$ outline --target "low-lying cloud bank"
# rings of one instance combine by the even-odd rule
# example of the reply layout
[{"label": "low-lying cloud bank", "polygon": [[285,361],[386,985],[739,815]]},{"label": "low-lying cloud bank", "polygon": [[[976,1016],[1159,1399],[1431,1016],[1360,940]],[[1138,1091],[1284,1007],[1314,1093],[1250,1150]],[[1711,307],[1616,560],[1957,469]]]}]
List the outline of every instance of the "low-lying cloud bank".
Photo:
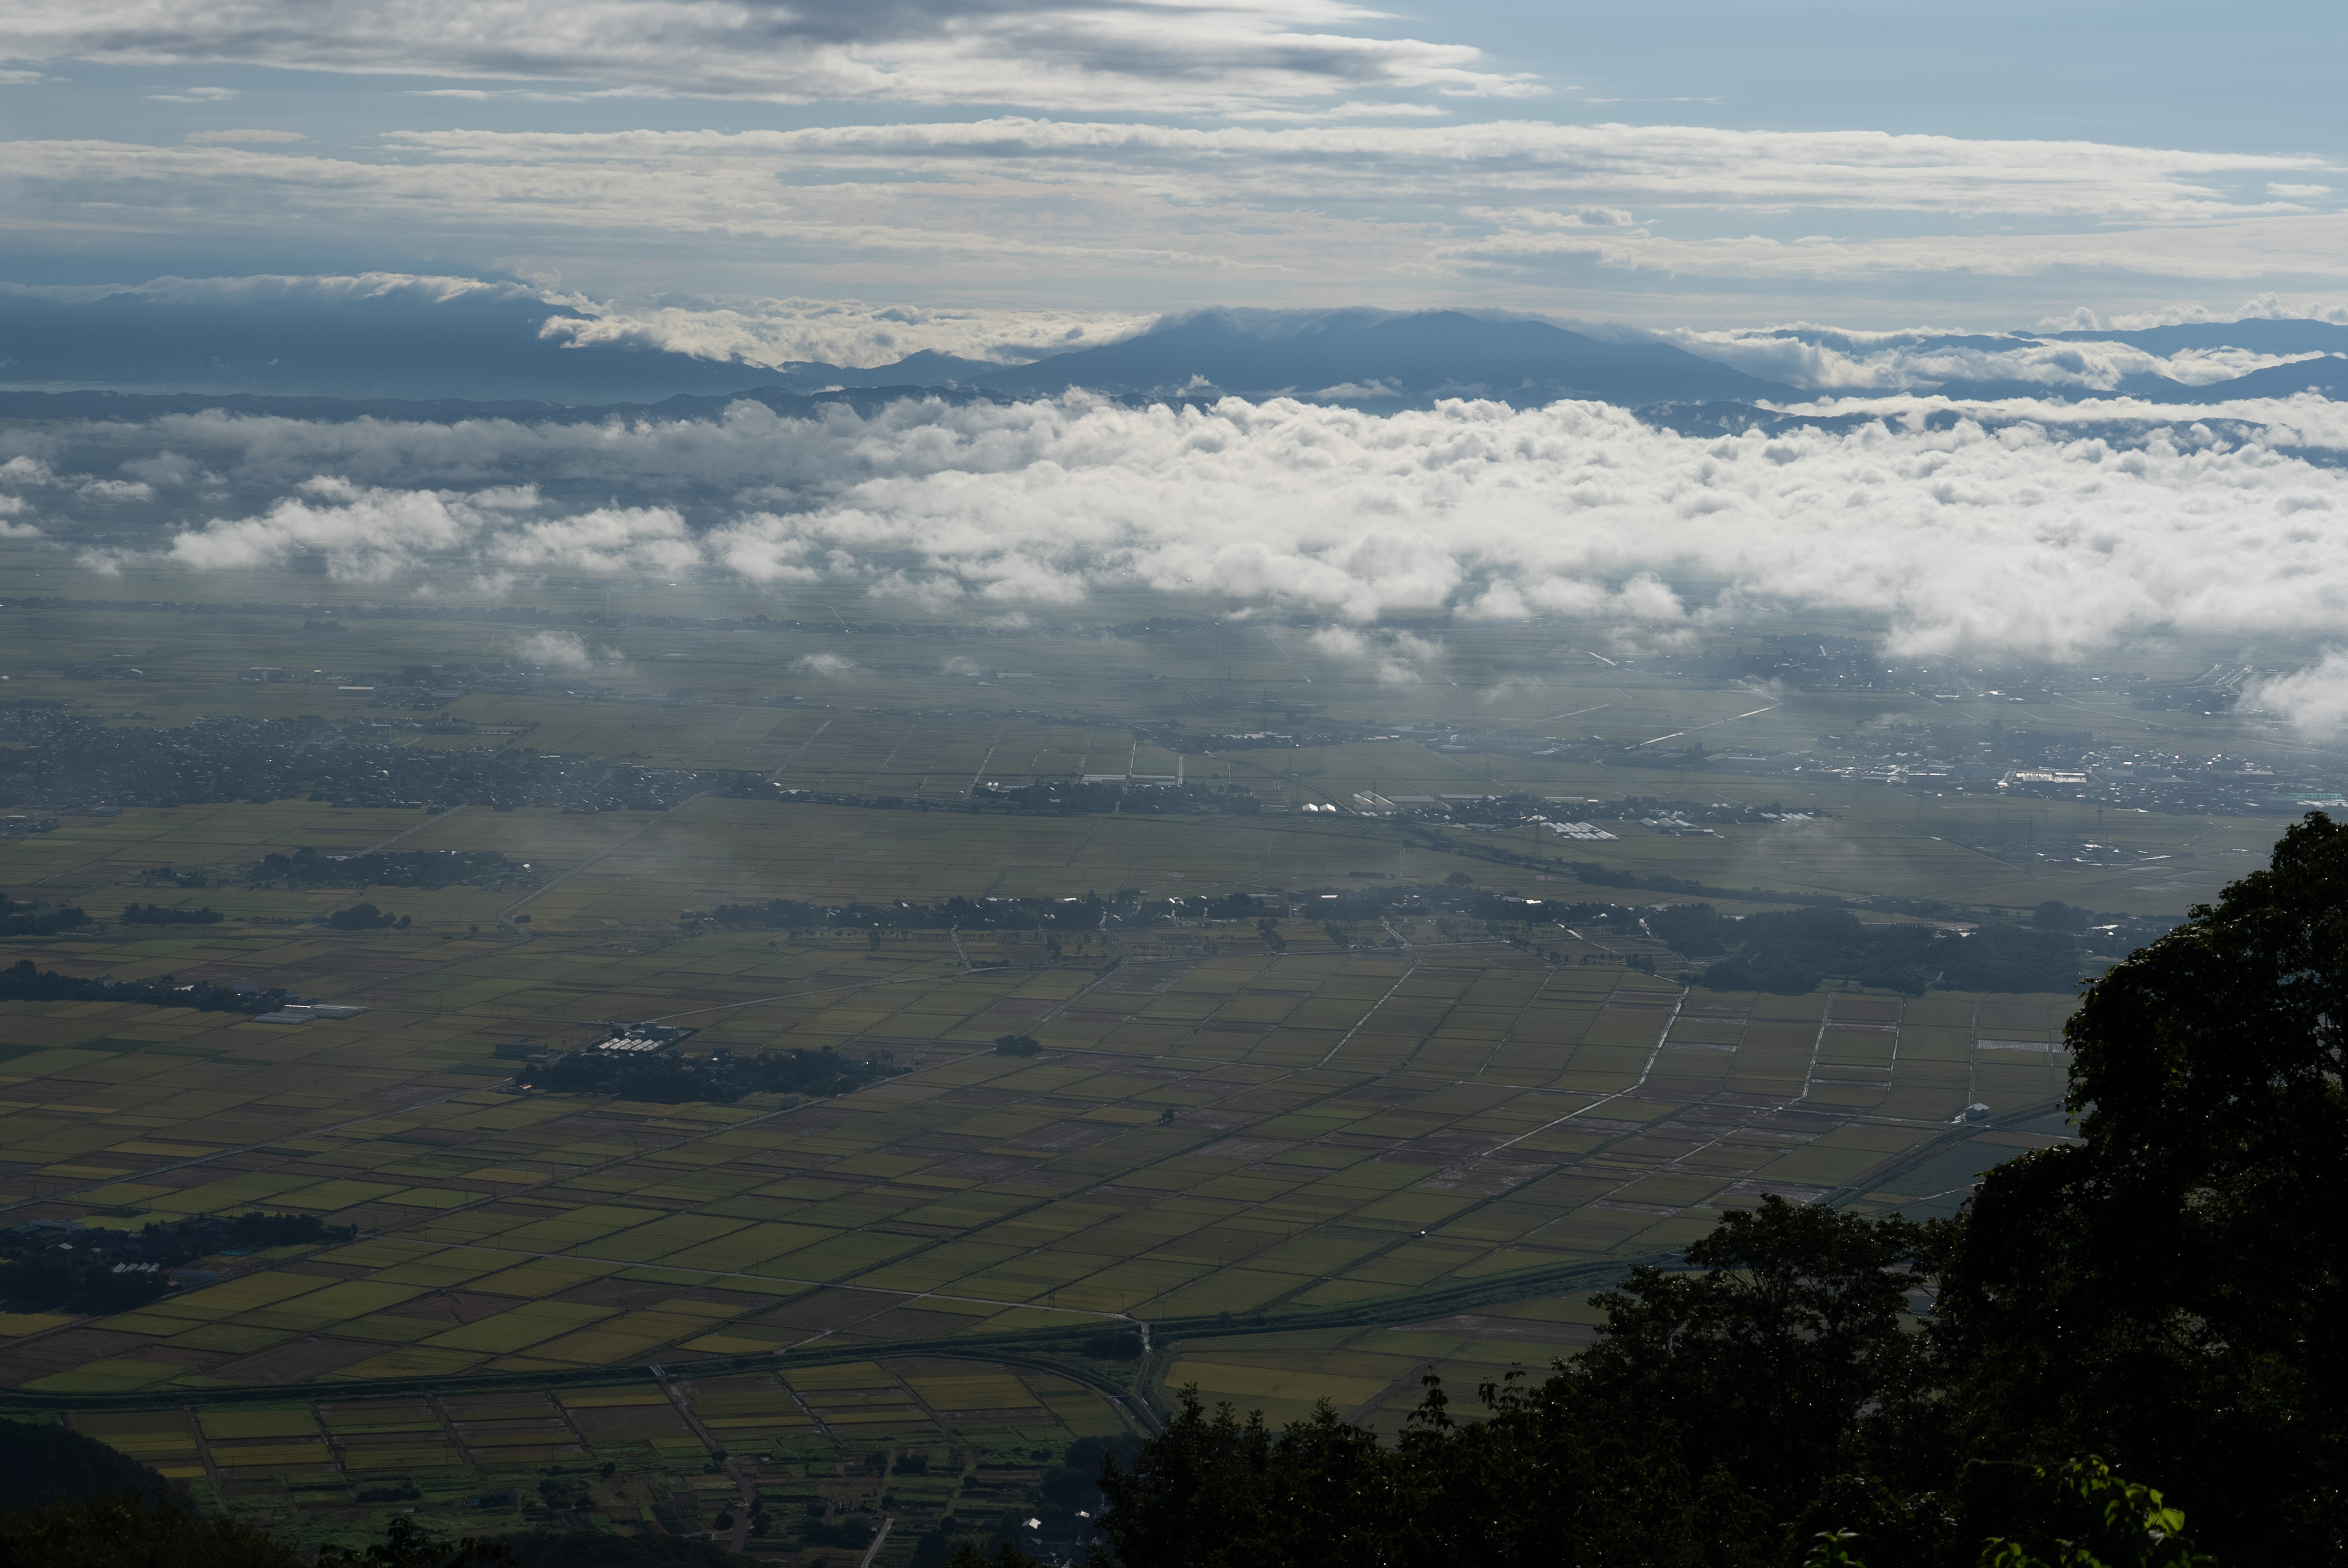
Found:
[{"label": "low-lying cloud bank", "polygon": [[[153,553],[192,569],[248,570],[307,556],[344,580],[388,583],[417,568],[462,566],[492,584],[545,574],[705,576],[869,593],[879,614],[1076,607],[1107,587],[1317,613],[1365,630],[1383,617],[1601,617],[1661,631],[1807,608],[1879,617],[1900,652],[1993,651],[2062,659],[2150,633],[2322,638],[2348,614],[2348,406],[2313,398],[2195,408],[2018,402],[1960,406],[1901,397],[1838,405],[1839,422],[1733,436],[1675,435],[1606,405],[1567,402],[1531,411],[1470,403],[1386,416],[1282,401],[1188,410],[1126,407],[1079,396],[1011,405],[901,402],[864,418],[843,407],[799,421],[746,402],[706,422],[571,425],[323,423],[210,415],[160,419],[139,473],[167,505],[223,480],[283,487],[273,505],[177,529]],[[28,461],[0,472],[32,506],[88,479]],[[591,485],[612,502],[576,511],[545,498]]]},{"label": "low-lying cloud bank", "polygon": [[2124,342],[2054,342],[1973,335],[1952,342],[1948,335],[1914,333],[1856,333],[1820,328],[1773,328],[1711,333],[1662,333],[1673,344],[1756,375],[1804,388],[1845,395],[1871,390],[1931,392],[1953,383],[2010,382],[2051,395],[2107,394],[2123,389],[2133,377],[2157,377],[2185,387],[2204,388],[2260,370],[2334,357],[2322,352],[2271,353],[2230,346],[2184,349],[2163,354]]},{"label": "low-lying cloud bank", "polygon": [[[488,489],[470,494],[361,487],[338,477],[309,479],[260,517],[220,521],[175,535],[167,552],[171,563],[199,570],[245,569],[279,564],[293,556],[323,556],[334,576],[344,580],[385,581],[427,561],[457,557],[499,573],[663,573],[694,569],[704,557],[679,512],[664,507],[604,507],[561,518],[536,518],[541,500],[530,487]],[[92,556],[94,565],[113,559]]]},{"label": "low-lying cloud bank", "polygon": [[2253,683],[2244,693],[2244,707],[2281,718],[2304,733],[2330,737],[2348,730],[2348,651],[2332,647],[2315,662],[2295,671]]},{"label": "low-lying cloud bank", "polygon": [[772,369],[809,362],[864,369],[887,365],[922,352],[1004,364],[1023,364],[1049,354],[1117,341],[1145,330],[1157,320],[1156,313],[870,305],[862,302],[772,298],[698,306],[594,301],[573,295],[559,301],[585,313],[549,318],[540,336],[580,347],[620,346]]},{"label": "low-lying cloud bank", "polygon": [[1828,394],[1963,389],[1975,396],[2008,394],[2095,396],[2171,383],[2185,388],[2206,388],[2258,371],[2348,354],[2348,308],[2328,299],[2287,299],[2269,292],[2222,313],[2195,305],[2106,320],[2085,308],[2026,332],[1960,332],[1929,326],[1865,332],[1811,323],[1704,331],[1670,330],[1658,334],[1677,346],[1765,378]]}]

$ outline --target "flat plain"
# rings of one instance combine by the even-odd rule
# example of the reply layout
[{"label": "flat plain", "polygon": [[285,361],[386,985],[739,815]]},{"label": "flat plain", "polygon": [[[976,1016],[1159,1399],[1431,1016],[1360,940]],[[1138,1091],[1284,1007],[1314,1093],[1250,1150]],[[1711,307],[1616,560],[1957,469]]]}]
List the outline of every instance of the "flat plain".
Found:
[{"label": "flat plain", "polygon": [[[1694,726],[1765,750],[1883,719],[1893,700],[1840,690],[1776,694],[1632,671],[1561,627],[1466,627],[1407,684],[1327,656],[1292,628],[873,630],[699,601],[642,584],[587,646],[597,694],[463,691],[423,715],[377,706],[369,671],[509,661],[537,630],[489,619],[364,618],[359,596],[316,579],[264,583],[252,605],[141,614],[129,601],[192,598],[156,573],[104,607],[47,601],[0,610],[1,702],[63,703],[121,726],[303,714],[382,726],[397,745],[512,747],[757,774],[797,798],[697,794],[664,810],[396,809],[297,799],[55,810],[43,829],[0,841],[0,881],[16,899],[86,907],[95,927],[7,939],[5,954],[72,977],[242,983],[367,1010],[296,1024],[98,999],[0,1002],[0,1202],[13,1216],[109,1227],[261,1208],[355,1227],[351,1239],[208,1260],[162,1300],[113,1316],[0,1312],[0,1396],[96,1433],[217,1501],[319,1539],[395,1506],[471,1532],[491,1514],[690,1532],[757,1491],[783,1522],[746,1546],[812,1563],[843,1548],[791,1523],[809,1501],[888,1512],[891,1565],[949,1516],[972,1528],[1023,1510],[1071,1443],[1143,1431],[1181,1385],[1288,1419],[1317,1401],[1391,1426],[1432,1371],[1457,1386],[1569,1354],[1593,1335],[1589,1296],[1632,1261],[1668,1262],[1728,1210],[1766,1195],[1915,1214],[1952,1213],[1985,1166],[2061,1138],[2067,994],[1711,991],[1659,941],[1596,939],[1560,914],[1501,927],[1413,915],[1338,929],[1310,912],[1326,889],[1462,880],[1564,908],[1690,897],[1626,886],[1676,876],[1729,914],[1868,895],[1947,901],[1949,923],[2024,912],[2045,899],[2170,916],[2258,864],[2282,815],[2110,815],[2086,802],[1937,793],[1834,775],[1747,777],[1450,745],[1444,724],[1637,742]],[[568,1051],[645,1020],[693,1030],[689,1051],[829,1048],[901,1071],[838,1098],[655,1103],[525,1090],[515,1050]],[[1145,903],[1239,891],[1273,897],[1276,918],[1099,926],[1047,946],[1033,930],[721,928],[700,916],[724,903],[1078,897],[1128,891]],[[1774,811],[1685,834],[1607,818],[1611,839],[1419,825],[1354,803],[1519,793],[1574,811],[1644,796]],[[529,875],[509,886],[297,887],[252,875],[263,855],[495,849]],[[1172,774],[1259,802],[1251,815],[973,814],[980,787]],[[132,898],[221,912],[217,924],[144,927],[109,918]],[[338,931],[318,922],[362,896],[410,919],[406,928]],[[1229,742],[1339,719],[1354,728],[1319,745]],[[63,664],[136,657],[139,680],[67,679]],[[2093,839],[2101,858],[1980,847]],[[602,585],[547,589],[548,606],[610,605]]]}]

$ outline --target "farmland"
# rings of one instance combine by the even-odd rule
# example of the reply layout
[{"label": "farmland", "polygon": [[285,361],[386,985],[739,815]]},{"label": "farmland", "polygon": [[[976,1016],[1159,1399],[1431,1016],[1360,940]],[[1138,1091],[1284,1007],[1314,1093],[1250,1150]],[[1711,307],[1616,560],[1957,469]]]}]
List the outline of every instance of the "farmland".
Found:
[{"label": "farmland", "polygon": [[[1336,1308],[1457,1292],[1504,1305],[1338,1340],[1251,1392],[1268,1409],[1356,1393],[1365,1372],[1411,1352],[1452,1377],[1500,1358],[1540,1364],[1570,1340],[1533,1332],[1547,1284],[1586,1266],[1666,1254],[1757,1193],[1944,1211],[1981,1167],[2044,1136],[1950,1127],[1966,1103],[2028,1114],[2059,1090],[2058,998],[1704,996],[1617,965],[1551,965],[1501,946],[1406,928],[1405,949],[1256,952],[1136,956],[1115,968],[963,968],[945,942],[792,944],[714,934],[632,956],[559,936],[427,967],[379,937],[356,952],[292,958],[368,979],[338,991],[369,1012],[288,1029],[219,1014],[129,1019],[85,1003],[19,1010],[9,1071],[11,1186],[36,1208],[104,1226],[262,1206],[358,1226],[359,1242],[225,1262],[225,1278],[107,1318],[12,1317],[0,1365],[12,1386],[72,1410],[88,1395],[172,1411],[180,1471],[238,1508],[348,1509],[380,1473],[465,1496],[533,1487],[545,1466],[622,1465],[620,1493],[597,1478],[595,1508],[674,1506],[708,1460],[673,1404],[710,1397],[730,1427],[703,1426],[778,1495],[829,1494],[874,1445],[927,1445],[973,1465],[1132,1426],[1097,1382],[1131,1389],[1136,1369],[1227,1394],[1246,1350],[1094,1368],[1095,1379],[1013,1398],[870,1400],[837,1418],[785,1409],[775,1376],[818,1356],[930,1352],[1041,1346],[1065,1360],[1104,1328],[1190,1321],[1201,1336]],[[494,1041],[592,1034],[588,1017],[638,1012],[656,995],[704,1021],[694,1041],[889,1050],[911,1071],[838,1101],[665,1106],[512,1092]],[[320,1428],[212,1440],[209,1398],[292,1385],[353,1392],[311,1399]],[[335,1441],[334,1419],[394,1409],[428,1440]],[[596,1389],[594,1376],[664,1363],[682,1392]],[[988,1041],[1015,1027],[1044,1045],[1033,1059],[999,1056]],[[467,1401],[466,1378],[555,1387]]]},{"label": "farmland", "polygon": [[[308,799],[10,800],[0,884],[26,908],[88,912],[9,938],[0,957],[90,985],[69,999],[0,1001],[0,1200],[15,1219],[93,1232],[247,1211],[317,1215],[350,1236],[202,1259],[157,1298],[124,1312],[0,1312],[0,1381],[17,1409],[71,1421],[230,1507],[318,1538],[396,1506],[453,1530],[541,1521],[725,1533],[778,1558],[853,1560],[865,1522],[892,1521],[878,1561],[901,1564],[943,1520],[979,1532],[1035,1506],[1072,1445],[1129,1438],[1184,1384],[1286,1419],[1320,1399],[1391,1427],[1431,1370],[1455,1385],[1569,1354],[1592,1335],[1589,1294],[1632,1261],[1662,1260],[1761,1194],[1912,1214],[1952,1213],[1987,1164],[2060,1138],[2068,993],[1883,988],[1838,972],[1803,994],[1713,989],[1638,913],[1699,898],[1729,917],[1812,904],[1955,942],[2057,899],[2106,921],[2080,938],[2078,973],[2098,970],[2127,917],[2172,918],[2258,862],[2290,804],[2193,814],[1860,776],[1843,765],[1742,775],[1635,748],[1688,725],[1773,756],[1884,722],[1887,696],[1831,684],[1759,706],[1737,682],[1642,672],[1554,628],[1464,627],[1415,682],[1383,680],[1292,630],[850,630],[743,606],[669,604],[643,586],[570,685],[512,662],[532,629],[488,617],[360,616],[232,605],[158,613],[50,601],[0,611],[5,702],[200,738],[199,719],[314,719],[377,747],[499,749],[757,781],[653,802],[369,801],[356,785]],[[590,1050],[626,1025],[656,1025],[675,1061],[825,1049],[868,1069],[854,1092],[653,1102],[530,1088],[532,1059]],[[763,925],[720,908],[1094,898],[1102,914],[1082,930],[1008,922]],[[108,999],[104,987],[170,979],[324,1008],[289,1019]],[[1029,810],[1009,791],[1178,777],[1189,794]],[[1537,802],[1540,818],[1493,825],[1469,809],[1488,795]],[[2196,745],[2244,745],[2248,722],[2195,716]],[[220,917],[164,926],[114,917],[130,901]],[[610,604],[602,587],[549,592],[566,615]],[[456,867],[377,884],[331,867]],[[136,679],[59,671],[135,655]],[[416,665],[423,706],[383,698]],[[382,918],[325,925],[364,898]]]}]

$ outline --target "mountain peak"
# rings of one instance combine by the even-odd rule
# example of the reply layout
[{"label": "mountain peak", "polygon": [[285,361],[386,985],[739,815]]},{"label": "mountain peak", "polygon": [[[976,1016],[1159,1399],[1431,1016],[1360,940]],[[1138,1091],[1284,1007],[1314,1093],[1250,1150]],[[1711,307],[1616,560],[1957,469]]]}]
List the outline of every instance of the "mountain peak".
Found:
[{"label": "mountain peak", "polygon": [[1752,376],[1654,340],[1600,338],[1537,320],[1491,318],[1457,311],[1399,313],[1363,308],[1309,312],[1239,311],[1221,307],[1169,319],[1138,337],[975,375],[966,384],[1024,395],[1048,395],[1080,388],[1110,395],[1287,396],[1377,409],[1424,406],[1444,397],[1490,398],[1524,405],[1579,397],[1634,405],[1670,402],[1802,398],[1796,388]]}]

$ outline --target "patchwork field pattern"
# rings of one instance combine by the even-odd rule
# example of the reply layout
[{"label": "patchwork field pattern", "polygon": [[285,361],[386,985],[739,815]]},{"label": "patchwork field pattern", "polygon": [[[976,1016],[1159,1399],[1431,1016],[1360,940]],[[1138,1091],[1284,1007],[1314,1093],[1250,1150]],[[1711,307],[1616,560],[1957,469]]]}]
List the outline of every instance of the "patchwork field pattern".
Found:
[{"label": "patchwork field pattern", "polygon": [[[2052,1098],[2061,1082],[2055,999],[1731,996],[1689,991],[1622,968],[1551,964],[1491,942],[1143,960],[1113,968],[963,971],[933,943],[873,956],[828,945],[782,954],[743,937],[701,938],[643,956],[641,985],[703,1006],[706,1041],[891,1050],[917,1070],[840,1100],[652,1106],[512,1091],[483,1042],[633,1005],[630,977],[609,958],[549,938],[522,948],[505,985],[481,987],[442,969],[360,993],[376,1011],[300,1027],[85,1003],[14,1005],[5,1144],[17,1207],[110,1225],[262,1206],[358,1225],[356,1244],[249,1264],[222,1282],[95,1322],[13,1321],[0,1371],[11,1385],[56,1393],[565,1369],[858,1340],[880,1346],[1020,1328],[1303,1308],[1608,1256],[1646,1256],[1684,1245],[1725,1206],[1766,1192],[1879,1201],[1869,1174],[1940,1140],[1966,1104],[2013,1112]],[[1000,1057],[984,1042],[1014,1027],[1045,1042],[1037,1059]]]},{"label": "patchwork field pattern", "polygon": [[[908,1568],[932,1532],[1025,1517],[1073,1444],[1137,1435],[1184,1385],[1282,1421],[1322,1401],[1390,1430],[1437,1375],[1453,1395],[1591,1341],[1591,1293],[1631,1262],[1671,1259],[1727,1211],[1772,1194],[1869,1212],[1950,1213],[1987,1165],[2063,1137],[2065,995],[1717,992],[1629,919],[1596,936],[1532,914],[1510,927],[1434,913],[1325,924],[1315,893],[1451,879],[1554,905],[1658,903],[1695,884],[1725,915],[1869,895],[1861,919],[2013,919],[2050,899],[2174,913],[2257,863],[2275,822],[2100,811],[2089,802],[1898,790],[1845,776],[1694,772],[1677,738],[1796,755],[1825,733],[1892,723],[1899,695],[1848,687],[1780,694],[1585,650],[1570,629],[1458,623],[1399,682],[1287,626],[1218,624],[1139,599],[1092,630],[854,623],[604,581],[544,585],[543,620],[449,599],[372,610],[327,579],[274,581],[282,604],[191,604],[203,587],[131,563],[112,605],[12,604],[0,620],[7,699],[135,725],[317,714],[369,746],[520,748],[664,768],[737,769],[801,795],[394,809],[300,799],[160,804],[9,801],[0,883],[17,900],[88,908],[94,925],[10,936],[5,956],[82,979],[243,985],[366,1010],[299,1024],[105,1000],[0,1002],[0,1213],[101,1228],[259,1209],[354,1227],[348,1240],[200,1260],[168,1296],[128,1313],[0,1312],[0,1404],[87,1430],[299,1541],[356,1540],[396,1509],[456,1534],[553,1522],[692,1534],[732,1526],[759,1555],[843,1568],[863,1557],[860,1521],[895,1521],[873,1562]],[[898,1071],[842,1097],[655,1104],[525,1090],[518,1057],[572,1050],[644,1020],[693,1030],[679,1053],[830,1048]],[[705,913],[729,902],[1078,898],[1089,891],[1157,905],[1204,894],[1271,894],[1284,917],[1069,931],[720,928]],[[1610,815],[1611,838],[1323,810],[1361,792],[1426,802],[1523,791],[1556,817],[1632,797],[1794,808],[1682,833]],[[1016,815],[964,810],[980,785],[1174,774],[1254,801],[1235,814]],[[252,868],[307,845],[325,855],[496,850],[514,869],[494,886],[298,886]],[[1967,707],[1966,723],[2079,727],[2073,702]],[[552,672],[519,656],[554,624],[591,661]],[[201,926],[113,919],[130,900],[222,916]],[[364,897],[407,925],[341,931],[321,920]],[[2215,750],[2224,724],[2171,713],[2158,726]]]},{"label": "patchwork field pattern", "polygon": [[[1544,1271],[1667,1255],[1763,1193],[1921,1213],[1952,1206],[1981,1168],[2051,1136],[1952,1125],[1969,1103],[2025,1113],[2060,1091],[2062,998],[1728,995],[1685,989],[1619,965],[1554,964],[1503,945],[1402,927],[1403,948],[1343,952],[1300,924],[1287,954],[1173,940],[1113,966],[965,970],[945,940],[850,944],[714,934],[629,955],[594,938],[551,937],[429,965],[386,941],[360,1018],[294,1027],[103,1004],[9,1004],[5,1176],[16,1210],[105,1226],[262,1207],[358,1226],[357,1241],[206,1263],[224,1276],[110,1318],[0,1314],[0,1378],[231,1506],[324,1531],[389,1486],[463,1525],[489,1506],[530,1517],[540,1481],[578,1474],[563,1512],[679,1524],[738,1504],[709,1454],[753,1455],[761,1494],[850,1502],[880,1490],[859,1467],[881,1453],[896,1515],[915,1522],[1027,1494],[983,1465],[1038,1468],[1076,1438],[1133,1430],[1138,1406],[1108,1396],[1144,1369],[1158,1400],[1185,1382],[1282,1419],[1323,1399],[1383,1424],[1399,1419],[1429,1370],[1461,1387],[1587,1341],[1581,1294],[1540,1296]],[[837,1100],[661,1106],[514,1091],[488,1046],[501,1038],[575,1039],[656,999],[697,1003],[702,1041],[891,1050],[911,1071]],[[1206,1326],[1141,1363],[1003,1363],[1001,1335],[1086,1334],[1173,1320]],[[1483,1306],[1380,1327],[1278,1331],[1279,1317],[1478,1287]],[[283,1388],[298,1406],[216,1405],[211,1391]],[[678,1380],[596,1386],[597,1370],[651,1365]],[[1035,1059],[998,1056],[988,1042],[1013,1029],[1043,1042]],[[936,1452],[929,1475],[896,1479],[890,1454]],[[464,1395],[448,1378],[553,1383]]]},{"label": "patchwork field pattern", "polygon": [[885,1510],[905,1535],[890,1560],[904,1561],[921,1533],[951,1514],[964,1528],[985,1532],[1027,1507],[1035,1480],[1074,1440],[1118,1438],[1133,1430],[1131,1418],[1093,1389],[1049,1370],[918,1357],[841,1362],[775,1375],[743,1375],[532,1391],[334,1399],[225,1409],[174,1407],[70,1413],[69,1424],[225,1505],[265,1517],[297,1542],[338,1539],[386,1492],[429,1525],[452,1532],[534,1524],[694,1532],[712,1529],[719,1515],[742,1509],[746,1485],[777,1523],[748,1544],[767,1554],[801,1546],[797,1525],[812,1504],[845,1514]]}]

